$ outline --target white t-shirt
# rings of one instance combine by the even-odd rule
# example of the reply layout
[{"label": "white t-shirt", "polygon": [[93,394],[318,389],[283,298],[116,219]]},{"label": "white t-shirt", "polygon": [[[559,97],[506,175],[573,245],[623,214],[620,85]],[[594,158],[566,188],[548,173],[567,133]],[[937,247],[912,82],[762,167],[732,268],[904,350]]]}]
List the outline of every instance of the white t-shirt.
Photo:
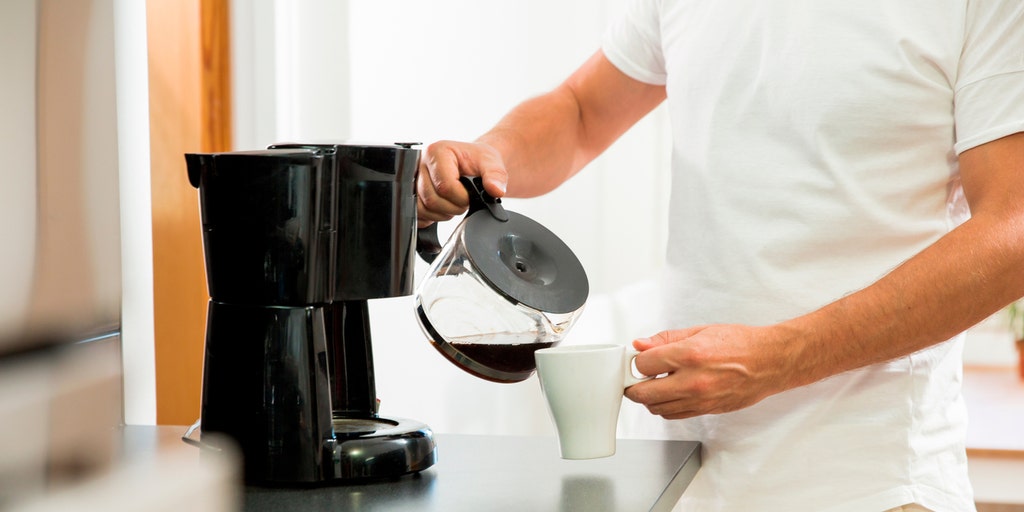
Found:
[{"label": "white t-shirt", "polygon": [[[1024,129],[1024,3],[1020,0],[637,0],[607,34],[602,48],[612,63],[635,80],[666,85],[673,136],[671,214],[666,287],[666,328],[723,322],[766,325],[800,315],[868,285],[945,234],[955,223],[949,215],[961,151]],[[775,396],[738,412],[663,423],[675,436],[704,442],[704,466],[683,497],[683,510],[787,511],[880,511],[913,502],[938,511],[974,510],[964,447],[966,415],[961,393],[962,339],[958,337],[907,357],[846,373]]]}]

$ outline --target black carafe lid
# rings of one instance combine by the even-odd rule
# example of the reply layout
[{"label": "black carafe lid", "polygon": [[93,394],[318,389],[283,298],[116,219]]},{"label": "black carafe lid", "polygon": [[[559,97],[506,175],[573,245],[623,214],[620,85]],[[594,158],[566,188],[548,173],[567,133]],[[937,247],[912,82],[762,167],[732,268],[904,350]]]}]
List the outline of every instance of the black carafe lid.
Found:
[{"label": "black carafe lid", "polygon": [[462,181],[470,195],[471,203],[463,234],[465,247],[472,265],[493,288],[514,303],[519,303],[539,311],[557,314],[571,313],[580,309],[589,295],[589,284],[584,268],[574,253],[559,237],[537,222],[523,215],[505,210],[499,199],[491,197],[483,188],[482,179],[462,177]]}]

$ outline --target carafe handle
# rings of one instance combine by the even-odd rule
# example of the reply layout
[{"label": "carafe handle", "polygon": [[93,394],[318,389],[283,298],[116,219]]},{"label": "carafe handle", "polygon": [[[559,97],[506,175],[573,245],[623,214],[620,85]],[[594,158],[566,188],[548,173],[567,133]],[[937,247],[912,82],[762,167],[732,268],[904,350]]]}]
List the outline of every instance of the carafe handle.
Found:
[{"label": "carafe handle", "polygon": [[[501,204],[501,199],[493,197],[484,190],[482,178],[462,176],[459,180],[467,190],[470,201],[467,217],[483,209],[488,210],[492,217],[501,222],[506,222],[510,219],[508,213]],[[436,222],[417,230],[417,252],[422,259],[431,264],[440,253],[442,249],[437,233],[437,223]]]},{"label": "carafe handle", "polygon": [[459,178],[469,194],[470,202],[469,209],[466,216],[471,215],[477,211],[487,209],[494,218],[501,222],[507,222],[510,218],[501,203],[501,199],[493,197],[485,191],[481,177],[468,177],[464,176]]},{"label": "carafe handle", "polygon": [[437,221],[425,227],[417,229],[416,251],[422,259],[428,263],[432,263],[440,253],[442,249],[437,232]]}]

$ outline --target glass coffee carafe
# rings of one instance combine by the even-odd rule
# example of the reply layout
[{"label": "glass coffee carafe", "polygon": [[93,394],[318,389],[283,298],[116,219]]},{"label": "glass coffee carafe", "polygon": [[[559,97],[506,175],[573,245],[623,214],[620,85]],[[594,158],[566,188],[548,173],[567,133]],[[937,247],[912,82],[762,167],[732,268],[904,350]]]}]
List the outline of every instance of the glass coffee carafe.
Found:
[{"label": "glass coffee carafe", "polygon": [[450,361],[475,376],[497,382],[517,382],[527,379],[536,369],[533,351],[553,346],[562,341],[581,313],[589,292],[587,276],[580,262],[564,242],[542,225],[520,214],[505,210],[499,200],[484,192],[480,177],[461,179],[471,198],[470,210],[442,248],[437,241],[436,224],[420,230],[419,253],[432,266],[416,291],[416,312],[421,327],[433,345]]}]

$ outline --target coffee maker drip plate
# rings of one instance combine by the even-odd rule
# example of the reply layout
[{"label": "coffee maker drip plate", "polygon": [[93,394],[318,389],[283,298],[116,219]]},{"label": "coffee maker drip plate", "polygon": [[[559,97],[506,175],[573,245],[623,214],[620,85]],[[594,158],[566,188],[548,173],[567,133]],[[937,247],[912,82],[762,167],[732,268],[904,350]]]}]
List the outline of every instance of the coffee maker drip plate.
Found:
[{"label": "coffee maker drip plate", "polygon": [[436,450],[431,429],[421,422],[398,418],[356,418],[334,417],[333,425],[335,435],[333,453],[333,479],[390,478],[404,474],[418,472],[428,468],[436,462]]}]

